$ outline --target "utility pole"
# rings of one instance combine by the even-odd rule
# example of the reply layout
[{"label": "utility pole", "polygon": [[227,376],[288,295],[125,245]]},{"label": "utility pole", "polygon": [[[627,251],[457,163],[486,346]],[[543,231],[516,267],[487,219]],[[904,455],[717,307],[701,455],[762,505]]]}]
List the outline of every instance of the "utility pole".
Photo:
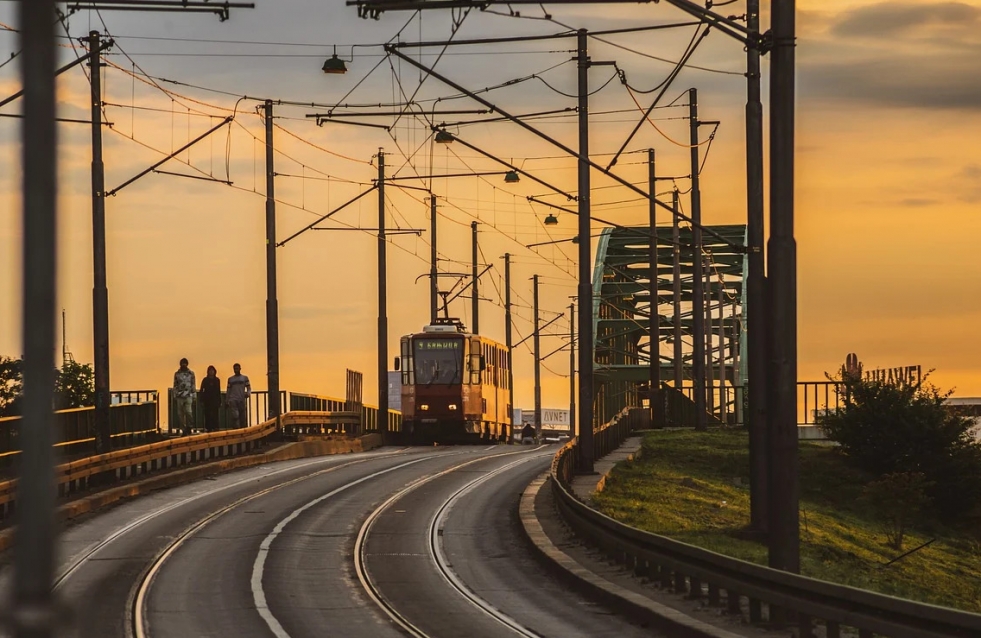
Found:
[{"label": "utility pole", "polygon": [[767,406],[770,470],[769,512],[770,516],[768,563],[770,567],[796,573],[800,571],[799,544],[799,471],[796,392],[797,372],[797,287],[796,246],[794,235],[795,52],[795,0],[772,0],[771,23],[773,47],[771,52],[770,79],[770,235],[767,247],[769,316],[766,333],[770,335],[768,354],[769,364]]},{"label": "utility pole", "polygon": [[702,251],[701,208],[699,178],[700,169],[698,139],[697,88],[690,88],[689,95],[691,181],[692,254],[693,276],[692,306],[693,322],[693,351],[692,364],[693,390],[696,416],[695,428],[700,431],[707,430],[705,370],[706,358],[704,344],[705,335],[704,316],[704,297],[702,277]]},{"label": "utility pole", "polygon": [[577,34],[578,100],[579,157],[578,164],[578,190],[579,282],[578,289],[579,311],[579,446],[578,471],[592,474],[595,454],[593,436],[593,343],[592,318],[593,302],[591,268],[592,263],[590,239],[591,233],[589,142],[588,115],[588,71],[590,63],[587,46],[587,31],[581,28]]},{"label": "utility pole", "polygon": [[15,638],[47,638],[54,634],[57,621],[53,584],[56,540],[55,421],[52,411],[54,381],[55,323],[55,301],[57,297],[57,158],[55,64],[56,60],[55,3],[49,0],[22,0],[18,5],[20,41],[23,48],[20,71],[24,92],[23,121],[20,132],[22,172],[22,275],[23,411],[20,441],[22,455],[17,486],[17,525],[14,529],[14,572],[10,598],[5,605]]},{"label": "utility pole", "polygon": [[720,275],[718,295],[718,321],[719,341],[718,368],[719,390],[719,403],[720,419],[725,426],[727,422],[726,412],[727,406],[725,365],[726,349],[726,331],[724,313],[725,304],[724,299],[725,294],[724,287],[724,282]]},{"label": "utility pole", "polygon": [[655,429],[663,427],[664,410],[662,405],[660,387],[660,325],[658,283],[658,268],[656,214],[657,207],[655,199],[656,187],[656,176],[655,153],[654,149],[648,149],[649,224],[650,228],[649,249],[649,265],[650,269],[649,284],[650,306],[649,328],[650,338],[650,394],[649,401],[651,424]]},{"label": "utility pole", "polygon": [[[760,51],[759,46],[747,46],[746,156],[747,160],[747,212],[748,270],[746,284],[746,305],[742,312],[747,338],[747,378],[744,382],[748,388],[748,416],[750,473],[750,526],[755,532],[766,533],[769,525],[768,517],[767,408],[767,390],[766,375],[767,359],[766,300],[763,286],[765,271],[763,246],[764,236],[763,111],[761,101],[761,74]],[[747,26],[751,38],[758,38],[760,23],[760,0],[747,0]]]},{"label": "utility pole", "polygon": [[477,231],[477,221],[471,222],[472,238],[472,330],[473,334],[479,334],[479,298],[478,281],[479,277],[478,272],[478,254]]},{"label": "utility pole", "polygon": [[533,276],[533,302],[534,324],[533,342],[534,356],[534,420],[536,440],[540,440],[542,427],[541,416],[541,367],[539,303],[539,277],[537,274]]},{"label": "utility pole", "polygon": [[504,256],[505,269],[505,337],[508,361],[508,422],[509,444],[513,441],[514,402],[513,371],[514,362],[513,355],[511,285],[511,255],[507,252]]},{"label": "utility pole", "polygon": [[273,104],[271,100],[266,100],[264,107],[266,147],[265,151],[266,169],[266,240],[267,284],[266,319],[267,329],[267,362],[268,418],[274,418],[281,414],[279,379],[279,338],[276,259],[276,216],[274,175]]},{"label": "utility pole", "polygon": [[672,229],[673,251],[673,307],[674,318],[673,335],[674,383],[676,389],[680,390],[683,383],[683,358],[681,320],[681,263],[680,220],[677,214],[679,210],[679,194],[676,187],[672,192],[673,222]]},{"label": "utility pole", "polygon": [[91,165],[94,281],[93,292],[94,369],[95,434],[97,455],[111,452],[110,394],[109,317],[107,281],[104,168],[102,151],[101,68],[100,37],[98,31],[90,31],[88,39],[89,50],[93,53],[90,60],[92,159]]},{"label": "utility pole", "polygon": [[431,316],[430,323],[435,325],[438,314],[438,294],[437,243],[437,213],[436,196],[431,193],[430,202],[431,221],[430,228],[430,241],[431,245],[430,266],[430,304]]},{"label": "utility pole", "polygon": [[707,404],[706,408],[709,413],[714,414],[715,407],[714,394],[714,383],[713,354],[714,350],[712,318],[711,309],[712,297],[711,256],[707,253],[704,257],[705,266],[704,270],[705,326],[705,343],[706,347],[705,372]]},{"label": "utility pole", "polygon": [[387,310],[387,265],[385,220],[385,152],[379,148],[378,155],[378,240],[378,334],[377,339],[378,361],[378,411],[377,426],[384,445],[388,442],[388,414],[389,410],[388,393],[388,346],[387,341],[388,333]]},{"label": "utility pole", "polygon": [[570,331],[570,365],[569,371],[570,377],[570,408],[569,417],[570,427],[569,434],[570,438],[576,436],[576,376],[575,372],[576,358],[576,350],[575,341],[576,337],[575,326],[575,304],[571,303],[569,307]]}]

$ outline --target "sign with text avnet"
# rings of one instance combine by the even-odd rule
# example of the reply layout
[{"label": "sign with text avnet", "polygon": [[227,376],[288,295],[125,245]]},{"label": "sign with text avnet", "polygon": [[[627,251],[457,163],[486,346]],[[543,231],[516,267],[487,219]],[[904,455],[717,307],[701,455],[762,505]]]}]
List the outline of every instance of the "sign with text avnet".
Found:
[{"label": "sign with text avnet", "polygon": [[[545,429],[564,430],[568,430],[570,426],[569,409],[560,409],[542,408],[541,412],[542,416],[542,427]],[[515,424],[520,423],[523,427],[525,424],[534,426],[534,410],[524,409],[515,409]]]}]

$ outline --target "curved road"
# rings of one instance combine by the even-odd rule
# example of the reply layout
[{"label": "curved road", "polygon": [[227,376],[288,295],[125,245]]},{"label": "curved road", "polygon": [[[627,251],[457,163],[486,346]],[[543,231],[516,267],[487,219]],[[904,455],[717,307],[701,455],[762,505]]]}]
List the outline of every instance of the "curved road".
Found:
[{"label": "curved road", "polygon": [[[239,471],[143,497],[71,526],[63,534],[58,593],[75,610],[74,624],[81,636],[144,638],[216,636],[298,638],[313,636],[556,636],[651,636],[651,632],[622,619],[557,584],[537,563],[519,529],[516,507],[524,486],[547,468],[555,449],[493,446],[395,449],[286,462]],[[8,587],[9,569],[0,570],[0,589]]]}]

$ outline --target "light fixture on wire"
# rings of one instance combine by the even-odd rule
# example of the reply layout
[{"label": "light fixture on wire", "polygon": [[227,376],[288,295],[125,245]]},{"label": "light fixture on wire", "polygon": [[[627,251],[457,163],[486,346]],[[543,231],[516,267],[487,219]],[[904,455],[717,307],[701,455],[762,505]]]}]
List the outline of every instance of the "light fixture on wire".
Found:
[{"label": "light fixture on wire", "polygon": [[516,170],[510,170],[506,172],[504,179],[505,183],[517,183],[520,181],[520,177]]},{"label": "light fixture on wire", "polygon": [[439,129],[436,133],[435,138],[435,143],[445,144],[449,144],[453,142],[454,138],[452,134],[447,131],[443,129]]},{"label": "light fixture on wire", "polygon": [[549,226],[554,226],[559,224],[558,220],[555,215],[550,213],[546,217],[544,221],[544,225]]},{"label": "light fixture on wire", "polygon": [[339,58],[336,51],[336,47],[335,45],[333,55],[324,62],[322,69],[325,74],[345,74],[347,70],[345,61]]}]

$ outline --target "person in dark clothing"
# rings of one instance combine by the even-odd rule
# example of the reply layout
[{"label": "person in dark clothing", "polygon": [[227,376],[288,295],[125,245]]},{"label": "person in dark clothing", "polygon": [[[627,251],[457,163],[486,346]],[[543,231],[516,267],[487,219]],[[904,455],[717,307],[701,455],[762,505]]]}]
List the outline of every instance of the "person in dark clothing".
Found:
[{"label": "person in dark clothing", "polygon": [[203,406],[205,426],[208,432],[213,432],[219,430],[219,409],[221,402],[221,382],[217,374],[217,369],[213,366],[209,366],[207,370],[207,375],[202,381],[200,391],[200,399]]}]

